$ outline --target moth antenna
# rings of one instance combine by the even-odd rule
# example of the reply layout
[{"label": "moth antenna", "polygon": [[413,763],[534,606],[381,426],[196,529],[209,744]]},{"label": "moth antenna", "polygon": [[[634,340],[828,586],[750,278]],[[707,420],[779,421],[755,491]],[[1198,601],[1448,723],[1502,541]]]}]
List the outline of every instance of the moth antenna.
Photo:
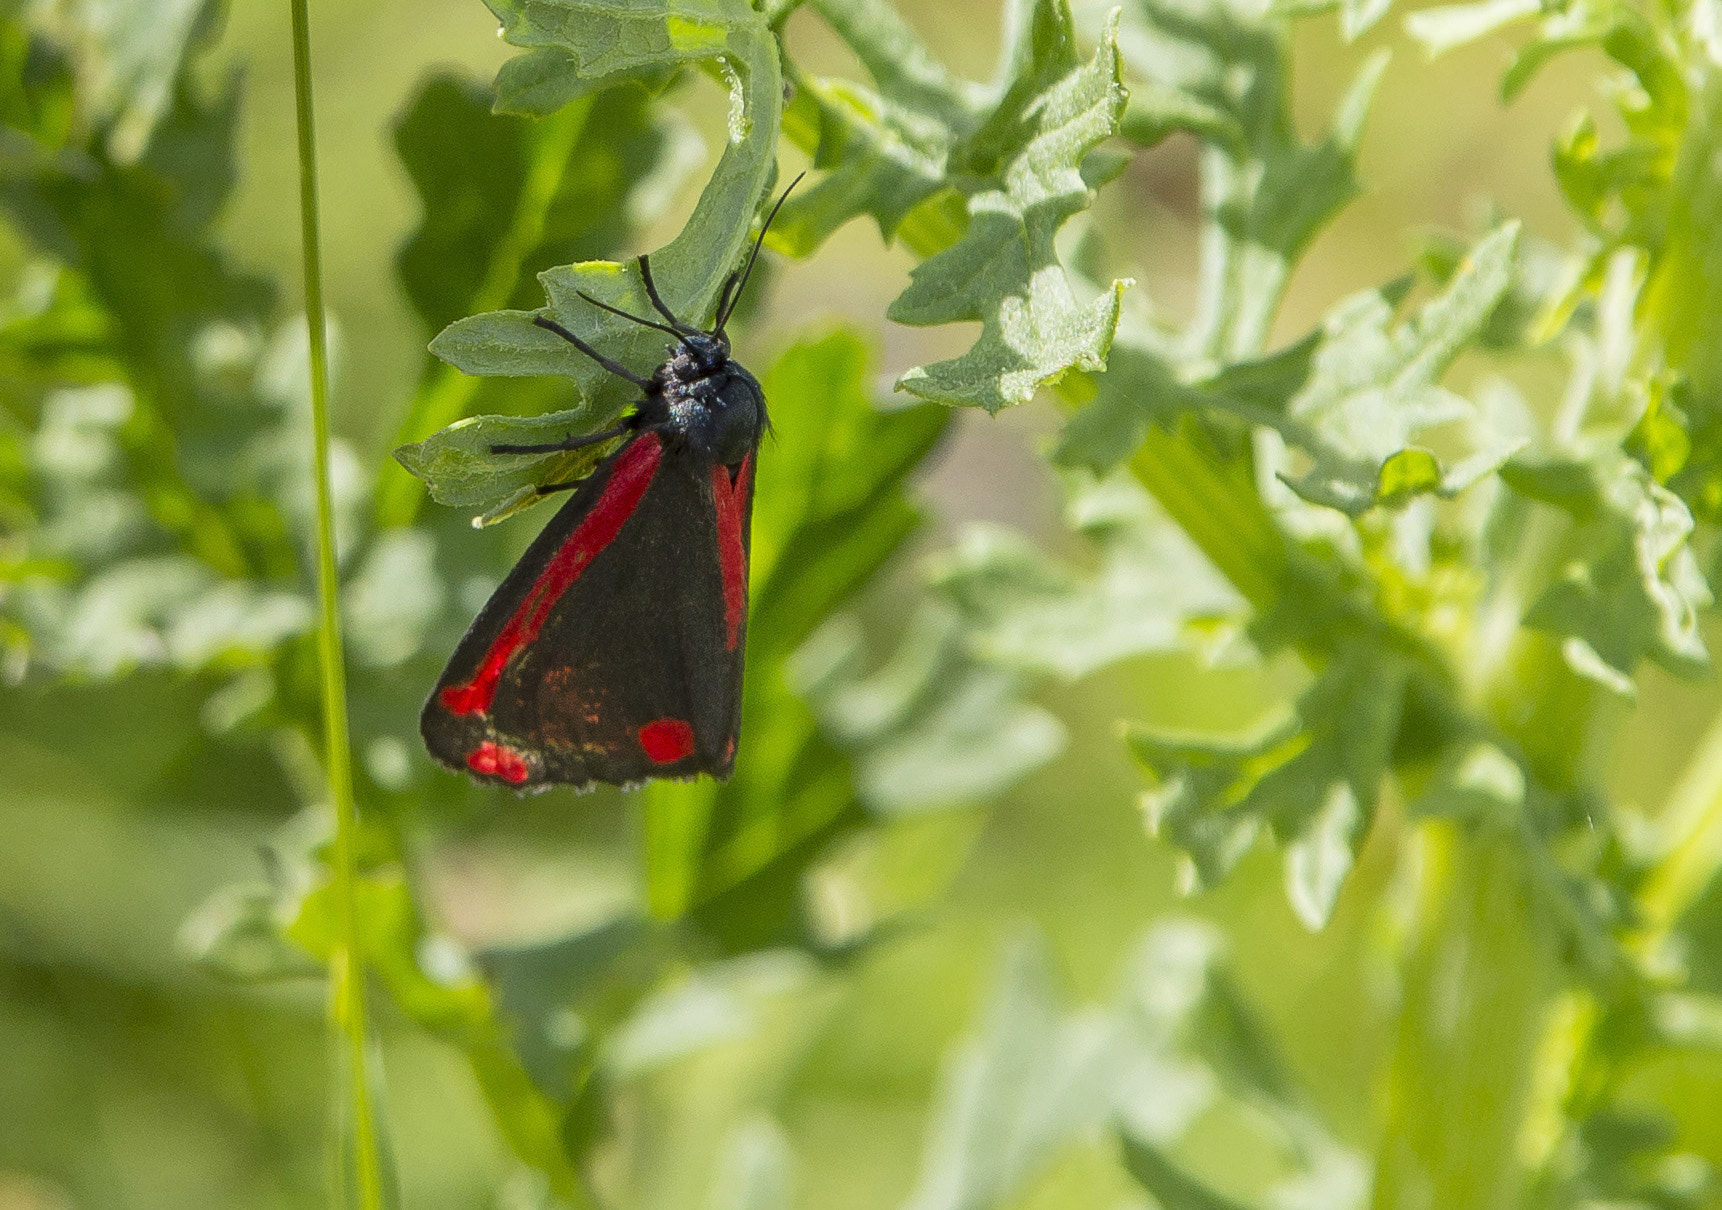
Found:
[{"label": "moth antenna", "polygon": [[[734,270],[727,277],[720,292],[718,303],[715,311],[716,315],[725,315],[729,306],[732,293],[735,289],[740,278],[740,270]],[[721,324],[714,329],[714,334],[722,336],[722,329]]]},{"label": "moth antenna", "polygon": [[644,390],[651,389],[651,380],[639,376],[629,368],[599,352],[583,340],[555,321],[542,314],[533,318],[534,325],[557,334],[608,371],[632,382]]},{"label": "moth antenna", "polygon": [[805,176],[805,171],[790,182],[770,211],[757,238],[733,295],[725,293],[724,304],[719,311],[713,332],[717,336],[723,337],[727,320],[740,299],[748,281],[768,230],[790,193]]},{"label": "moth antenna", "polygon": [[699,329],[690,326],[679,320],[663,301],[657,290],[649,265],[648,254],[642,254],[638,259],[639,268],[643,284],[649,299],[654,307],[670,324],[677,335],[702,334]]},{"label": "moth antenna", "polygon": [[579,291],[579,296],[589,303],[605,311],[647,327],[661,331],[680,338],[683,333],[669,326],[628,312],[603,302],[583,291]]}]

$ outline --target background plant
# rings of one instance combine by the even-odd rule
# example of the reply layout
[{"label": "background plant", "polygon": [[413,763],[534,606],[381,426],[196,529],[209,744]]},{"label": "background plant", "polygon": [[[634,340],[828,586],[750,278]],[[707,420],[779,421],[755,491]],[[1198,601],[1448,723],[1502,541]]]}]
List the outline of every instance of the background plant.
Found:
[{"label": "background plant", "polygon": [[[358,1084],[323,1067],[322,967],[340,947],[340,897],[356,904],[381,1059],[364,1077],[388,1109],[380,1197],[412,1206],[1325,1206],[1717,1204],[1717,811],[1722,775],[1704,641],[1716,513],[1715,14],[1708,6],[1471,4],[1392,14],[1386,4],[1007,3],[994,74],[968,80],[980,8],[913,24],[882,0],[596,6],[573,0],[495,2],[511,50],[492,89],[445,70],[418,85],[392,128],[420,213],[395,262],[400,291],[432,347],[420,362],[350,339],[336,485],[361,819],[354,876],[331,867],[312,610],[304,328],[220,215],[241,175],[241,94],[206,3],[0,7],[0,184],[10,298],[0,322],[5,795],[0,796],[0,1206],[321,1205]],[[745,743],[734,782],[516,801],[432,771],[412,734],[419,700],[468,616],[534,525],[510,518],[575,459],[490,458],[490,442],[604,425],[627,397],[526,319],[536,307],[644,366],[656,340],[577,304],[576,289],[628,300],[632,279],[599,259],[652,251],[673,303],[707,307],[783,163],[815,169],[770,235],[783,291],[853,287],[858,327],[762,300],[737,331],[771,398],[776,434],[762,459]],[[1512,52],[1500,81],[1509,124],[1563,80],[1601,80],[1605,100],[1555,133],[1551,177],[1566,208],[1474,206],[1468,227],[1431,233],[1395,211],[1386,243],[1369,238],[1371,102],[1477,38]],[[1486,53],[1415,104],[1460,116],[1477,107]],[[914,261],[887,282],[868,226]],[[902,394],[872,378],[881,343]]]}]

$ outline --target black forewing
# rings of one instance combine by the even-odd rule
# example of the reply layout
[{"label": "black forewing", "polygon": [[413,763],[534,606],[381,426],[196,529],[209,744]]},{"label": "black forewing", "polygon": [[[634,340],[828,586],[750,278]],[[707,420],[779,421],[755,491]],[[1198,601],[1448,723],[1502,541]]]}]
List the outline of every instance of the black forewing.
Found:
[{"label": "black forewing", "polygon": [[[511,642],[509,630],[529,614],[570,545],[601,537],[606,509],[613,514],[628,477],[630,452],[637,442],[659,440],[647,432],[601,465],[545,528],[485,606],[455,651],[421,715],[421,730],[431,754],[450,767],[524,790],[549,784],[632,783],[649,777],[728,776],[732,768],[739,718],[745,637],[745,597],[737,642],[729,643],[722,562],[710,465],[665,448],[633,510],[550,605],[534,635]],[[500,649],[505,655],[488,701],[477,707],[467,691]],[[740,535],[744,556],[748,545],[751,481]]]}]

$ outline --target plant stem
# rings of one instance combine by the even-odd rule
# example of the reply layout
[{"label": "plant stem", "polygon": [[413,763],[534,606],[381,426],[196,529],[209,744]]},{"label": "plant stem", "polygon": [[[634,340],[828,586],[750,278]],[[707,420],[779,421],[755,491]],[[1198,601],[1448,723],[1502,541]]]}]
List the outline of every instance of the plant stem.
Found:
[{"label": "plant stem", "polygon": [[382,1169],[368,1073],[364,970],[355,901],[357,819],[353,788],[329,460],[328,373],[326,324],[322,286],[307,0],[291,0],[306,315],[308,332],[316,501],[316,534],[320,612],[319,643],[325,728],[325,756],[335,820],[334,878],[342,941],[331,960],[331,1021],[345,1052],[357,1198],[363,1210],[379,1210],[383,1203]]},{"label": "plant stem", "polygon": [[1712,723],[1674,789],[1658,821],[1664,835],[1672,841],[1664,855],[1648,875],[1638,897],[1641,912],[1641,930],[1636,942],[1643,958],[1653,959],[1677,921],[1698,899],[1722,867],[1722,714]]},{"label": "plant stem", "polygon": [[1416,1210],[1463,1206],[1471,1210],[1505,1210],[1519,1204],[1527,1175],[1518,1153],[1553,968],[1546,930],[1539,927],[1512,837],[1431,821],[1420,828],[1415,841],[1420,859],[1418,926],[1406,964],[1406,987],[1372,1203],[1375,1210]]}]

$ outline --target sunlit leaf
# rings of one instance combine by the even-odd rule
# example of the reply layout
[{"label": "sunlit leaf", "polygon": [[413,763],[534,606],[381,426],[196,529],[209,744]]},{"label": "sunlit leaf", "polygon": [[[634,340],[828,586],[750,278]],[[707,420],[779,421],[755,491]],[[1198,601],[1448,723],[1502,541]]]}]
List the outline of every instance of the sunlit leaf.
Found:
[{"label": "sunlit leaf", "polygon": [[914,269],[910,286],[887,312],[895,322],[918,325],[981,321],[981,337],[965,356],[909,370],[898,385],[924,398],[983,407],[991,412],[1028,400],[1040,386],[1056,380],[1071,368],[1102,369],[1118,318],[1124,282],[1115,282],[1092,303],[1079,302],[1055,256],[1054,239],[1061,224],[1090,203],[1093,189],[1082,173],[1084,155],[1117,130],[1124,99],[1114,26],[1109,26],[1093,59],[1083,66],[1075,57],[1068,13],[1042,12],[1056,5],[1037,5],[1033,22],[1025,22],[1025,43],[1017,56],[1024,74],[1058,79],[1040,95],[1026,98],[1022,115],[1000,114],[1020,126],[1018,142],[998,170],[996,187],[969,196],[969,227],[960,240]]},{"label": "sunlit leaf", "polygon": [[1479,449],[1458,465],[1444,466],[1427,450],[1410,448],[1417,434],[1473,416],[1472,405],[1438,386],[1441,376],[1482,327],[1510,287],[1518,227],[1509,223],[1479,242],[1444,291],[1402,324],[1392,324],[1393,305],[1382,292],[1369,291],[1345,302],[1328,317],[1322,342],[1314,354],[1310,380],[1287,404],[1288,427],[1282,430],[1289,443],[1303,445],[1314,466],[1298,474],[1282,473],[1283,480],[1305,500],[1356,515],[1378,504],[1398,505],[1417,494],[1453,495],[1506,461],[1517,447],[1508,441]]}]

